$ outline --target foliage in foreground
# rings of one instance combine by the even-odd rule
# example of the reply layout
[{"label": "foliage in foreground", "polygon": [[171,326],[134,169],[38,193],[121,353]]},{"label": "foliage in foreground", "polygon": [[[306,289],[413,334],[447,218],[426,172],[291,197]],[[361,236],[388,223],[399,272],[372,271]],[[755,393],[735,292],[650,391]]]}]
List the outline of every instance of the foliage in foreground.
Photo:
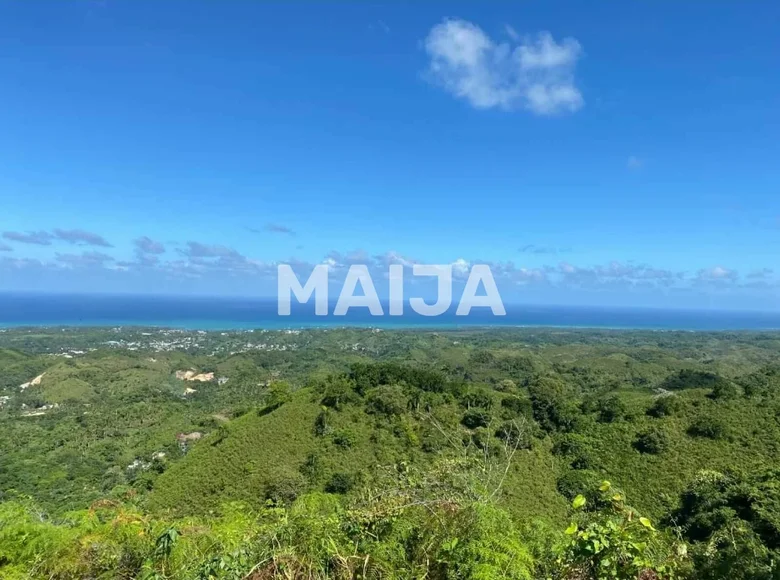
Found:
[{"label": "foliage in foreground", "polygon": [[[562,580],[656,578],[674,578],[682,551],[670,558],[672,546],[648,521],[624,506],[618,491],[613,493],[611,506],[602,512],[580,512],[568,530],[555,533],[543,549],[513,523],[507,512],[492,501],[501,483],[501,470],[471,455],[443,460],[424,472],[402,463],[383,474],[383,486],[365,489],[350,501],[331,494],[316,492],[301,496],[288,507],[270,505],[256,512],[236,503],[225,507],[220,517],[207,519],[154,520],[129,504],[102,502],[85,511],[72,513],[57,522],[48,521],[31,503],[19,500],[0,505],[0,573],[4,579],[31,578],[248,579],[411,579],[529,580],[543,576]],[[581,495],[574,502],[575,512],[586,503]],[[606,481],[601,490],[610,492]]]}]

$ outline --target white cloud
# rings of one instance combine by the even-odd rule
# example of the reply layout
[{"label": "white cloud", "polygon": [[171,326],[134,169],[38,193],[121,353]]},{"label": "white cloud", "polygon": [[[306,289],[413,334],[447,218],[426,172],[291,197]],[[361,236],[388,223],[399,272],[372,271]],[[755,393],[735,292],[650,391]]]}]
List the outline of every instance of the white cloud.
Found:
[{"label": "white cloud", "polygon": [[505,29],[512,43],[496,43],[481,28],[465,20],[449,19],[433,27],[425,40],[425,49],[430,58],[429,71],[430,78],[449,92],[479,109],[498,108],[509,110],[526,109],[536,114],[547,115],[577,111],[583,104],[583,98],[574,81],[574,70],[582,49],[575,39],[567,38],[557,43],[549,32],[541,32],[535,38],[523,39],[509,26]]},{"label": "white cloud", "polygon": [[644,161],[637,157],[632,155],[628,157],[627,161],[627,165],[628,169],[634,170],[639,169],[644,166]]},{"label": "white cloud", "polygon": [[462,278],[467,278],[471,268],[471,263],[462,258],[458,258],[458,259],[451,263],[452,269],[453,277],[457,279]]},{"label": "white cloud", "polygon": [[739,277],[736,271],[720,266],[716,266],[711,268],[699,270],[695,280],[697,282],[734,282]]},{"label": "white cloud", "polygon": [[565,274],[572,274],[576,272],[578,268],[576,268],[570,264],[565,262],[562,262],[559,266],[561,272]]}]

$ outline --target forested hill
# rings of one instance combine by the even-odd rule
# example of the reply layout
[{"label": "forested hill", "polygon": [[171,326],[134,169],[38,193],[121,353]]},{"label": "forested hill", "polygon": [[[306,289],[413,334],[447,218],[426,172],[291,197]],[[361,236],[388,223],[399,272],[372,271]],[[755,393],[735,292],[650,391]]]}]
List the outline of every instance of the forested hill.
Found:
[{"label": "forested hill", "polygon": [[0,334],[0,577],[9,578],[655,578],[659,577],[777,579],[780,527],[780,334],[601,331],[526,329],[407,331],[360,329],[210,332],[131,328],[87,329],[7,329]]}]

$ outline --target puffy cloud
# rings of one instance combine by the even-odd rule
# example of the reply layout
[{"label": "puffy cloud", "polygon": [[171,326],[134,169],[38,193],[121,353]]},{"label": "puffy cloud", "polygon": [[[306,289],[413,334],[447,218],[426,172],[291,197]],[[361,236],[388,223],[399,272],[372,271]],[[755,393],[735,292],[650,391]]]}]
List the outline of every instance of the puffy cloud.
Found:
[{"label": "puffy cloud", "polygon": [[562,262],[559,266],[560,271],[564,274],[572,274],[576,272],[577,268],[570,264],[565,262]]},{"label": "puffy cloud", "polygon": [[457,279],[462,278],[467,278],[471,268],[471,264],[463,258],[459,258],[451,264],[452,268],[452,272],[453,278]]},{"label": "puffy cloud", "polygon": [[714,266],[716,267],[698,270],[695,280],[696,282],[705,283],[713,283],[734,282],[738,279],[738,274],[736,271],[720,266]]},{"label": "puffy cloud", "polygon": [[419,263],[418,261],[401,255],[394,251],[391,251],[381,255],[374,256],[374,261],[381,267],[387,268],[391,265],[401,265],[410,269],[415,263]]},{"label": "puffy cloud", "polygon": [[475,264],[484,264],[489,266],[496,281],[507,281],[522,286],[535,283],[544,283],[548,282],[547,272],[541,268],[532,268],[518,267],[512,262],[494,262],[482,260],[472,262]]},{"label": "puffy cloud", "polygon": [[[135,257],[127,261],[117,261],[110,255],[96,251],[78,253],[58,253],[52,258],[42,260],[0,256],[0,268],[10,279],[10,273],[23,270],[32,272],[45,271],[52,273],[83,270],[138,274],[136,279],[182,281],[194,278],[217,280],[227,277],[241,280],[250,285],[255,282],[271,282],[275,280],[278,263],[290,264],[299,276],[308,276],[317,262],[329,265],[332,281],[337,285],[351,265],[365,264],[376,283],[387,277],[390,266],[399,265],[404,268],[406,281],[425,283],[412,277],[410,269],[417,263],[427,263],[394,251],[373,255],[361,249],[347,252],[332,251],[313,263],[292,258],[280,261],[263,261],[249,258],[230,246],[190,241],[175,253],[163,257],[164,248],[162,244],[144,236],[134,240]],[[449,262],[456,284],[462,284],[475,264],[489,265],[496,281],[502,289],[537,286],[558,289],[614,290],[651,289],[666,291],[686,291],[695,289],[717,292],[735,289],[771,290],[780,286],[772,270],[765,268],[751,272],[742,282],[736,271],[720,266],[701,269],[691,274],[632,262],[615,261],[593,265],[578,265],[563,261],[558,264],[536,267],[520,264],[459,257]],[[551,254],[562,250],[527,244],[519,250],[525,254]],[[18,236],[43,241],[48,239],[39,232],[28,232]]]},{"label": "puffy cloud", "polygon": [[344,254],[334,250],[328,253],[324,258],[322,263],[328,265],[330,271],[337,271],[346,270],[353,265],[368,265],[370,270],[374,265],[374,259],[367,254],[364,250],[357,249]]},{"label": "puffy cloud", "polygon": [[455,96],[465,100],[478,109],[500,108],[506,110],[524,109],[539,115],[549,115],[575,111],[582,107],[584,100],[574,81],[574,69],[582,51],[576,39],[567,38],[558,44],[549,32],[541,32],[534,38],[521,39],[513,29],[507,29],[512,43],[497,43],[475,24],[464,20],[448,19],[433,27],[425,40],[425,49],[430,59],[428,73],[433,81]]}]

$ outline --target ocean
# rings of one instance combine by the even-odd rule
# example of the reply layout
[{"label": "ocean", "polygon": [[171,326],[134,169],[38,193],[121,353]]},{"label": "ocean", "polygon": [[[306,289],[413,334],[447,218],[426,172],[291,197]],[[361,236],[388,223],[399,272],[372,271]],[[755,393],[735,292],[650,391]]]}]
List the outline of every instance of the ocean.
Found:
[{"label": "ocean", "polygon": [[438,317],[425,317],[415,314],[407,305],[403,316],[370,316],[365,309],[351,309],[347,316],[315,316],[311,305],[293,305],[291,316],[278,316],[276,300],[266,299],[84,295],[0,294],[0,327],[47,326],[150,326],[208,330],[221,330],[263,328],[267,329],[352,326],[387,328],[445,328],[498,326],[505,327],[517,326],[673,330],[767,330],[780,329],[780,313],[624,308],[506,305],[507,316],[496,317],[486,308],[475,308],[468,317],[455,316],[454,309]]}]

